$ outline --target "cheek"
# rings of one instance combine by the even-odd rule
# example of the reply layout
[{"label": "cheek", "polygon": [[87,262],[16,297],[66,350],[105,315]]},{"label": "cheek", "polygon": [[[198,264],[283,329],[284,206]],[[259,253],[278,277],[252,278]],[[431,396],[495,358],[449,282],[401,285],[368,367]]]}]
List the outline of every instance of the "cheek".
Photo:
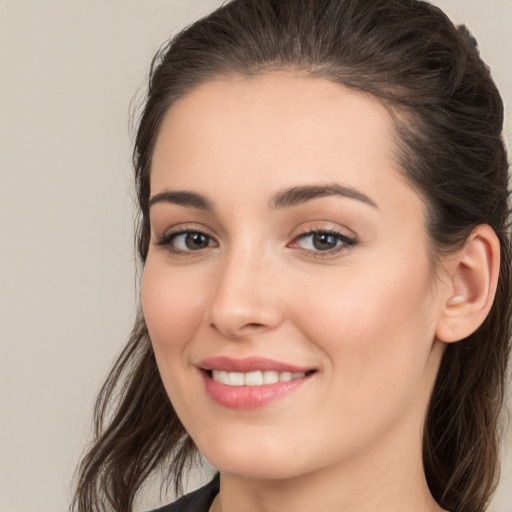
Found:
[{"label": "cheek", "polygon": [[430,358],[434,334],[430,296],[431,282],[427,264],[423,273],[417,265],[405,264],[400,268],[394,265],[394,273],[385,272],[385,266],[370,268],[365,266],[365,272],[359,272],[354,269],[338,279],[334,278],[307,296],[296,316],[296,320],[323,358],[328,385],[325,394],[318,400],[319,420],[325,427],[325,434],[337,437],[343,435],[348,446],[360,447],[363,434],[369,436],[377,435],[414,411],[414,417],[422,417],[437,368]]},{"label": "cheek", "polygon": [[[148,256],[143,275],[141,292],[142,296],[142,304],[144,315],[157,360],[161,354],[171,352],[182,351],[202,320],[204,315],[203,297],[207,294],[201,288],[202,277],[195,275],[190,275],[175,269],[166,268],[165,263],[154,261]],[[168,359],[172,361],[177,359]]]},{"label": "cheek", "polygon": [[355,385],[365,379],[370,382],[389,378],[390,371],[394,372],[392,378],[405,380],[425,362],[431,347],[435,330],[432,312],[430,267],[427,259],[407,258],[397,262],[395,254],[391,262],[382,257],[376,265],[360,265],[344,270],[342,274],[320,282],[314,293],[308,293],[297,316],[308,336],[317,346],[327,354],[333,366],[342,366],[341,371],[336,373],[346,385],[349,381]]}]

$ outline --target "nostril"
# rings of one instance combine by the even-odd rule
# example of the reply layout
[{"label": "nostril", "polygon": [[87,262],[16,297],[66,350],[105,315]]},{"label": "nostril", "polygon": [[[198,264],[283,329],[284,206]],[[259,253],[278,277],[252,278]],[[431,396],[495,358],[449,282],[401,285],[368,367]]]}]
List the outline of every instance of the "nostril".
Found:
[{"label": "nostril", "polygon": [[248,301],[242,301],[232,297],[229,302],[224,295],[224,298],[219,294],[205,312],[205,321],[209,328],[214,330],[230,338],[237,339],[249,334],[255,334],[270,329],[276,328],[282,321],[282,313],[279,307],[269,301],[263,304],[260,300]]}]

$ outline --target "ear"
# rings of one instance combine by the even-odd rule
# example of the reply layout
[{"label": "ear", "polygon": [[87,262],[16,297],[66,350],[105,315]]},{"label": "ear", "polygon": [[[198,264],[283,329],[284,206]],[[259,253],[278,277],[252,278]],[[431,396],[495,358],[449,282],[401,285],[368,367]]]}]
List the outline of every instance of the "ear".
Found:
[{"label": "ear", "polygon": [[485,319],[492,305],[496,291],[500,262],[500,243],[493,229],[487,225],[478,225],[471,233],[463,247],[453,255],[449,257],[446,263],[447,279],[446,286],[441,305],[441,312],[436,332],[437,339],[447,343],[454,342],[465,338],[475,332]]}]

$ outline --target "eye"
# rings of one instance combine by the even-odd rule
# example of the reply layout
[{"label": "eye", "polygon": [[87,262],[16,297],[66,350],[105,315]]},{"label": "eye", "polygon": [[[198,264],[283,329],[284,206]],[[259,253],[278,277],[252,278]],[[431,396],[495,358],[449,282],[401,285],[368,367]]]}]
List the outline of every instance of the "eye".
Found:
[{"label": "eye", "polygon": [[323,252],[334,253],[354,245],[357,243],[355,239],[351,238],[340,232],[333,230],[319,230],[317,231],[312,231],[299,235],[294,242],[292,246],[296,246],[309,252]]},{"label": "eye", "polygon": [[217,244],[213,238],[203,232],[197,231],[180,231],[167,234],[157,241],[157,245],[164,246],[172,253],[188,253],[202,250],[211,247],[216,247]]}]

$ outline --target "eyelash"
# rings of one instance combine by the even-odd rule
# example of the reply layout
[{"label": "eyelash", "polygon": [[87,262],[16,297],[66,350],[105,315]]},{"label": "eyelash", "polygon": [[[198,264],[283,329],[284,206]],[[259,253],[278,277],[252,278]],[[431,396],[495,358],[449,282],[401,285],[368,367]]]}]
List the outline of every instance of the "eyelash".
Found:
[{"label": "eyelash", "polygon": [[356,239],[348,236],[342,232],[332,228],[330,229],[317,229],[308,231],[297,236],[291,244],[295,244],[299,241],[317,235],[326,235],[334,237],[336,239],[336,243],[335,247],[323,251],[321,250],[303,249],[304,252],[314,257],[323,257],[334,256],[340,252],[348,250],[354,247],[358,242]]},{"label": "eyelash", "polygon": [[[333,256],[342,251],[348,250],[359,244],[356,239],[348,236],[342,232],[335,229],[315,229],[303,233],[295,237],[288,247],[292,247],[300,241],[316,235],[326,235],[335,237],[337,243],[333,248],[324,250],[302,249],[303,252],[310,256],[316,257],[326,257]],[[179,231],[168,233],[163,236],[156,241],[156,245],[165,247],[167,251],[174,255],[182,257],[191,257],[207,248],[212,246],[209,245],[203,248],[184,250],[173,247],[172,242],[181,235],[200,235],[206,237],[209,243],[215,240],[209,235],[200,230],[188,229],[184,229]],[[219,245],[215,242],[214,248]]]},{"label": "eyelash", "polygon": [[[194,256],[194,252],[195,253],[201,252],[202,249],[192,250],[188,250],[176,249],[172,244],[173,241],[180,236],[185,235],[199,235],[203,236],[207,238],[209,242],[213,240],[213,237],[199,230],[193,229],[183,229],[175,232],[168,233],[164,235],[156,241],[156,245],[165,247],[167,251],[174,255],[187,257]],[[209,247],[210,245],[206,246]]]}]

